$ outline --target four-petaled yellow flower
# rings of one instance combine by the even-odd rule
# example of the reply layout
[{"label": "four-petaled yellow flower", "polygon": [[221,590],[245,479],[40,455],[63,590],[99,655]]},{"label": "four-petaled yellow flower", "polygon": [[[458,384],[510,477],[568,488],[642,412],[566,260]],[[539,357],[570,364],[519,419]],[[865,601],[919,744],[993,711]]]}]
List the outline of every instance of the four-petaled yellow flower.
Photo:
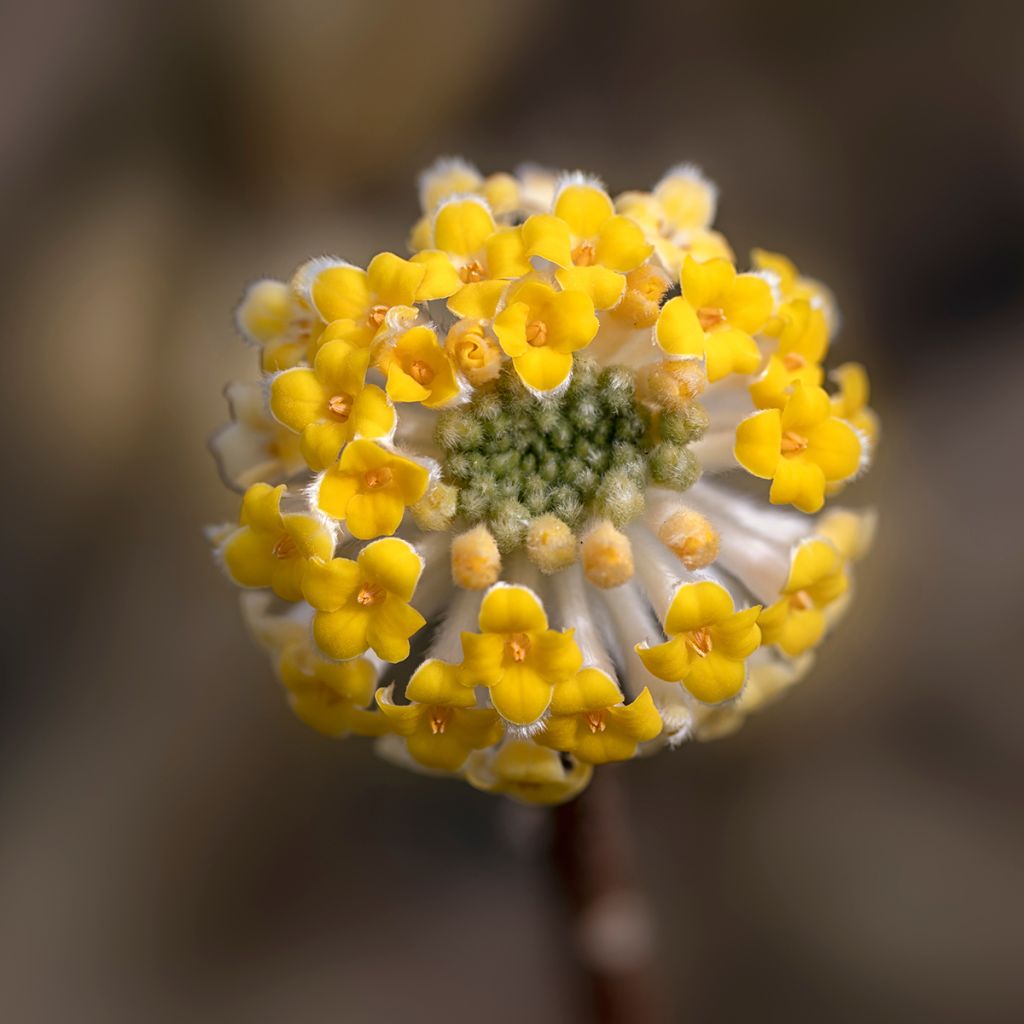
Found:
[{"label": "four-petaled yellow flower", "polygon": [[371,648],[382,660],[398,663],[409,656],[409,638],[425,624],[424,617],[409,605],[423,568],[423,560],[409,543],[396,538],[384,538],[364,547],[355,560],[335,558],[328,562],[316,560],[310,562],[302,584],[303,596],[316,611],[313,620],[313,637],[319,649],[330,658],[341,660],[353,658]]},{"label": "four-petaled yellow flower", "polygon": [[746,659],[759,647],[761,638],[757,620],[762,607],[756,606],[736,612],[730,592],[716,582],[701,581],[681,585],[666,614],[664,628],[669,641],[652,647],[638,643],[636,650],[646,668],[656,677],[666,681],[679,682],[698,700],[711,705],[736,697],[742,688],[746,677]]},{"label": "four-petaled yellow flower", "polygon": [[335,544],[333,534],[315,517],[300,513],[280,513],[280,502],[287,489],[285,485],[275,487],[259,482],[248,488],[243,499],[239,527],[224,539],[221,549],[224,564],[230,576],[241,586],[259,588],[270,587],[278,597],[288,601],[299,601],[302,596],[301,584],[310,558],[331,558]]},{"label": "four-petaled yellow flower", "polygon": [[660,346],[672,355],[705,357],[708,381],[714,382],[732,373],[749,374],[757,371],[761,363],[761,353],[752,335],[762,329],[770,316],[774,302],[770,286],[763,278],[753,274],[737,274],[732,262],[722,259],[712,259],[702,263],[687,255],[680,274],[681,295],[671,299],[664,306],[656,326],[656,337]]},{"label": "four-petaled yellow flower", "polygon": [[741,421],[736,430],[735,459],[755,476],[772,480],[769,498],[773,504],[791,504],[804,513],[816,513],[825,502],[826,485],[846,480],[858,470],[862,454],[862,444],[856,432],[848,423],[831,416],[829,397],[823,389],[795,382],[792,393],[781,410],[775,408],[759,411]]},{"label": "four-petaled yellow flower", "polygon": [[290,283],[269,279],[258,280],[249,286],[236,312],[237,326],[246,339],[261,348],[261,366],[264,371],[271,372],[293,366],[305,358],[324,326],[320,318],[301,294],[298,286],[305,269],[301,267]]},{"label": "four-petaled yellow flower", "polygon": [[835,330],[838,320],[838,314],[834,298],[830,290],[819,281],[801,276],[797,267],[789,258],[781,254],[755,248],[751,253],[751,260],[754,267],[761,271],[770,273],[776,280],[779,293],[783,301],[804,300],[809,302],[822,310],[831,329]]},{"label": "four-petaled yellow flower", "polygon": [[776,323],[778,338],[777,348],[769,357],[764,370],[750,385],[750,394],[758,408],[782,408],[792,391],[793,384],[798,381],[809,386],[820,386],[825,375],[821,363],[828,349],[828,328],[823,311],[806,300],[796,299],[781,305]]},{"label": "four-petaled yellow flower", "polygon": [[507,740],[495,751],[482,751],[472,754],[468,760],[466,778],[472,786],[485,792],[505,795],[523,803],[549,805],[564,803],[579,794],[589,783],[594,768],[580,759],[568,766],[556,751],[522,740]]},{"label": "four-petaled yellow flower", "polygon": [[366,708],[372,699],[377,673],[368,659],[358,658],[340,663],[328,661],[314,653],[307,640],[285,646],[277,662],[277,673],[288,694],[289,703],[296,716],[307,725],[327,736],[337,738],[351,733],[363,736],[380,736],[389,730],[385,717]]},{"label": "four-petaled yellow flower", "polygon": [[[431,247],[413,257],[413,262],[424,262],[436,269],[438,286],[449,292],[448,308],[458,316],[476,319],[491,319],[509,280],[523,276],[531,270],[526,256],[521,232],[518,227],[497,227],[489,207],[484,200],[473,197],[449,201],[440,207],[434,216]],[[444,261],[435,260],[438,253],[444,254]]]},{"label": "four-petaled yellow flower", "polygon": [[796,657],[817,644],[823,635],[826,625],[826,618],[822,610],[845,593],[848,585],[842,556],[829,542],[812,538],[798,547],[793,554],[788,577],[782,589],[780,600],[763,609],[758,619],[763,643],[776,645],[788,655]]},{"label": "four-petaled yellow flower", "polygon": [[441,347],[434,330],[426,326],[415,326],[401,334],[395,343],[383,346],[376,358],[377,364],[387,377],[386,388],[388,397],[397,402],[418,402],[429,408],[437,408],[445,404],[458,394],[459,389],[449,357]]},{"label": "four-petaled yellow flower", "polygon": [[343,446],[355,437],[379,438],[388,435],[395,426],[395,413],[380,387],[364,383],[370,357],[370,351],[339,339],[329,341],[318,350],[312,369],[300,367],[287,370],[272,379],[270,395],[270,408],[278,421],[301,434],[302,454],[311,468],[321,470],[336,461]]},{"label": "four-petaled yellow flower", "polygon": [[634,701],[626,706],[620,689],[605,672],[594,668],[584,668],[574,677],[556,685],[544,730],[535,737],[536,742],[573,754],[585,763],[598,764],[627,760],[635,755],[638,743],[654,739],[662,731],[662,722],[648,689],[644,688]]},{"label": "four-petaled yellow flower", "polygon": [[311,296],[315,308],[326,321],[351,320],[360,327],[367,341],[379,332],[389,311],[394,308],[412,308],[414,303],[443,297],[444,287],[436,287],[428,275],[428,265],[405,260],[389,251],[374,256],[366,270],[342,262],[332,263],[319,269],[312,281]]},{"label": "four-petaled yellow flower", "polygon": [[498,583],[484,596],[479,615],[479,634],[462,632],[464,685],[489,687],[492,704],[506,720],[517,725],[528,725],[539,719],[549,707],[555,685],[572,677],[580,669],[582,657],[573,637],[573,630],[557,632],[548,628],[547,616],[538,598],[526,587]]},{"label": "four-petaled yellow flower", "polygon": [[393,685],[377,690],[376,699],[379,707],[394,732],[403,737],[410,755],[420,764],[436,770],[452,772],[461,768],[471,751],[490,746],[499,740],[504,731],[504,724],[493,709],[476,707],[476,697],[473,690],[462,685],[459,680],[460,667],[431,658],[422,664],[411,677],[406,689],[408,704],[400,705],[393,703]]},{"label": "four-petaled yellow flower", "polygon": [[566,381],[572,369],[574,352],[588,345],[597,332],[599,325],[592,301],[586,293],[577,290],[559,291],[539,280],[527,279],[509,289],[506,307],[495,317],[494,330],[503,351],[510,356],[518,375],[529,387],[542,392],[554,390]]},{"label": "four-petaled yellow flower", "polygon": [[317,494],[317,506],[321,511],[345,524],[352,535],[362,540],[393,534],[402,520],[406,507],[415,504],[426,492],[430,473],[422,466],[369,440],[355,440],[346,445],[336,466],[329,468],[322,477]]},{"label": "four-petaled yellow flower", "polygon": [[616,214],[611,199],[602,188],[591,184],[570,182],[557,191],[552,214],[538,214],[527,219],[521,230],[528,256],[547,260],[559,267],[554,276],[565,290],[579,290],[588,295],[597,309],[608,309],[616,305],[622,296],[626,283],[623,275],[637,268],[650,257],[652,249],[638,224],[630,218]]}]

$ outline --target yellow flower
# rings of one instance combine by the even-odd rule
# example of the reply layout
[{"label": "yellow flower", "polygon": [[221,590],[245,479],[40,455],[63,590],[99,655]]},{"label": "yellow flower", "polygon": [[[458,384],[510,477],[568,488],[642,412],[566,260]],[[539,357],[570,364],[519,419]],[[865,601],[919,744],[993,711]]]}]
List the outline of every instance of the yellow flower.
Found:
[{"label": "yellow flower", "polygon": [[524,803],[550,805],[563,803],[577,796],[589,783],[593,770],[592,766],[579,760],[567,767],[558,753],[528,741],[506,741],[496,752],[482,751],[471,755],[467,767],[467,780],[477,789],[494,794],[502,794]]},{"label": "yellow flower", "polygon": [[778,291],[783,301],[800,300],[806,301],[822,310],[830,328],[834,330],[839,319],[834,298],[830,290],[821,282],[801,276],[795,264],[785,255],[756,248],[751,251],[751,262],[759,271],[765,271],[775,276],[778,283]]},{"label": "yellow flower", "polygon": [[478,320],[465,319],[456,322],[450,329],[445,340],[445,350],[456,367],[471,385],[478,387],[497,378],[501,368],[501,349],[492,335],[488,333],[482,322]]},{"label": "yellow flower", "polygon": [[522,233],[528,256],[546,259],[560,268],[554,275],[563,289],[584,291],[597,309],[610,309],[620,300],[625,287],[624,274],[637,268],[651,255],[652,249],[640,227],[628,217],[616,214],[611,199],[603,189],[592,184],[570,180],[557,193],[551,215],[533,215],[523,224]]},{"label": "yellow flower", "polygon": [[733,259],[733,253],[723,235],[710,229],[716,211],[717,189],[696,167],[685,165],[671,169],[659,182],[651,193],[635,191],[623,193],[616,200],[616,210],[633,218],[643,229],[662,263],[673,276],[677,275],[687,254],[700,261],[716,258]]},{"label": "yellow flower", "polygon": [[635,755],[638,743],[654,739],[662,731],[662,722],[647,687],[630,705],[625,705],[623,695],[611,678],[604,672],[594,668],[584,668],[575,677],[556,686],[544,730],[534,738],[538,743],[571,753],[584,762],[598,764],[627,760]]},{"label": "yellow flower", "polygon": [[757,625],[760,605],[735,612],[732,597],[720,584],[708,580],[682,585],[677,592],[666,615],[664,628],[669,641],[652,647],[640,643],[635,648],[646,668],[659,679],[681,683],[698,700],[711,705],[734,698],[742,689],[746,673],[746,660],[760,645],[760,631]]},{"label": "yellow flower", "polygon": [[758,620],[764,644],[775,644],[789,656],[798,656],[819,642],[824,633],[826,622],[822,609],[844,594],[848,585],[842,557],[831,544],[823,540],[811,539],[797,547],[793,554],[788,577],[781,591],[781,599],[763,610]]},{"label": "yellow flower", "polygon": [[335,558],[328,562],[317,560],[310,562],[302,587],[303,596],[316,611],[313,620],[313,635],[318,648],[331,658],[341,660],[353,658],[370,648],[383,660],[395,663],[409,656],[409,638],[425,624],[424,618],[409,605],[423,568],[423,561],[411,545],[397,538],[386,538],[365,546],[355,560]]},{"label": "yellow flower", "polygon": [[393,685],[378,690],[376,696],[377,703],[395,733],[403,737],[410,755],[420,764],[436,770],[454,772],[461,768],[471,751],[490,746],[499,740],[504,731],[504,725],[493,709],[475,707],[476,698],[473,690],[459,683],[459,667],[431,658],[422,664],[412,676],[406,688],[406,697],[411,703],[404,705],[395,704],[392,697]]},{"label": "yellow flower", "polygon": [[537,391],[550,391],[560,386],[569,376],[573,363],[572,353],[588,345],[597,332],[599,324],[590,297],[583,292],[574,290],[557,292],[549,285],[535,279],[527,279],[512,286],[507,297],[507,305],[494,321],[494,331],[504,352],[512,358],[513,365],[522,380]]},{"label": "yellow flower", "polygon": [[792,504],[801,511],[812,514],[824,505],[826,484],[842,481],[852,476],[858,469],[862,452],[861,442],[851,425],[830,415],[829,397],[824,390],[797,382],[783,409],[764,409],[742,420],[737,428],[734,454],[737,461],[755,476],[772,480],[769,498],[773,504]]},{"label": "yellow flower", "polygon": [[877,415],[868,405],[870,396],[868,376],[864,367],[857,363],[850,362],[840,365],[828,375],[838,385],[838,392],[831,398],[831,407],[832,415],[848,422],[864,436],[869,452],[875,448],[880,431],[880,423]]},{"label": "yellow flower", "polygon": [[445,404],[458,394],[459,389],[450,360],[439,344],[435,332],[427,326],[415,326],[401,334],[395,343],[383,347],[376,357],[377,365],[387,376],[386,389],[388,397],[397,402],[418,402],[429,408],[437,408]]},{"label": "yellow flower", "polygon": [[405,508],[416,503],[425,493],[429,479],[427,469],[368,440],[355,440],[346,445],[336,466],[329,468],[321,479],[317,495],[317,506],[321,511],[345,524],[352,535],[362,540],[393,534],[403,519]]},{"label": "yellow flower", "polygon": [[428,265],[405,260],[390,252],[383,252],[374,257],[366,270],[345,263],[332,263],[319,269],[312,281],[311,295],[314,306],[325,321],[351,320],[371,336],[377,333],[391,308],[412,306],[417,302],[443,297],[443,289],[433,288],[428,276]]},{"label": "yellow flower", "polygon": [[801,298],[782,304],[777,320],[778,348],[770,355],[764,371],[751,383],[749,390],[756,405],[761,408],[782,408],[797,381],[812,387],[821,386],[824,374],[821,363],[827,353],[829,338],[825,316],[821,309]]},{"label": "yellow flower", "polygon": [[671,355],[705,357],[708,381],[714,382],[732,373],[750,374],[756,371],[761,363],[761,353],[752,335],[762,329],[772,311],[773,301],[771,289],[765,280],[753,274],[737,274],[734,266],[725,259],[713,259],[702,263],[687,255],[680,276],[682,294],[666,303],[656,324],[656,337],[660,346]]},{"label": "yellow flower", "polygon": [[370,356],[369,350],[339,339],[326,342],[318,351],[312,368],[293,368],[275,376],[271,382],[270,407],[278,421],[301,434],[302,454],[311,468],[320,470],[337,460],[339,453],[346,443],[357,436],[377,438],[388,435],[395,426],[395,413],[380,387],[364,384]]},{"label": "yellow flower", "polygon": [[547,617],[538,598],[528,588],[498,583],[489,590],[482,601],[479,616],[479,634],[463,633],[463,682],[468,686],[482,685],[489,688],[492,703],[502,717],[516,725],[529,725],[541,717],[550,705],[554,686],[574,675],[580,668],[582,657],[569,629],[560,633],[548,628]]},{"label": "yellow flower", "polygon": [[236,324],[245,338],[261,348],[261,369],[270,372],[294,366],[305,357],[312,342],[325,325],[296,289],[304,268],[300,268],[291,284],[271,279],[260,280],[249,286],[236,312]]},{"label": "yellow flower", "polygon": [[302,722],[326,736],[341,737],[351,733],[364,736],[378,736],[387,732],[387,720],[380,714],[366,709],[372,698],[377,673],[373,666],[366,658],[358,658],[341,663],[331,662],[317,655],[306,640],[286,646],[277,661],[277,673],[288,694],[289,706]]},{"label": "yellow flower", "polygon": [[[447,273],[443,286],[449,293],[448,307],[458,316],[479,319],[492,318],[509,279],[520,277],[530,272],[520,229],[515,227],[498,228],[486,202],[476,198],[462,198],[447,202],[439,208],[434,217],[431,242],[432,248],[413,256],[413,262],[435,263],[438,274]],[[443,264],[436,261],[436,254],[443,254]]]},{"label": "yellow flower", "polygon": [[226,569],[234,581],[245,587],[270,587],[277,596],[288,601],[299,601],[302,596],[301,584],[310,558],[330,558],[334,549],[334,536],[315,517],[298,513],[280,513],[280,502],[287,489],[284,484],[274,487],[259,482],[251,486],[244,495],[239,526],[223,541],[221,553]]}]

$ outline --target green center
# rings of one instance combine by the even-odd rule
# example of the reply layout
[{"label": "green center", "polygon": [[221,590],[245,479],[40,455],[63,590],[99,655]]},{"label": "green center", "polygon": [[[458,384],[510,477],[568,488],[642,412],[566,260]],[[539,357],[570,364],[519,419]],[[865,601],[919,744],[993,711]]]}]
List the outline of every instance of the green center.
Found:
[{"label": "green center", "polygon": [[444,481],[459,488],[458,513],[470,524],[486,522],[503,551],[518,546],[530,518],[552,513],[574,529],[588,518],[608,518],[620,526],[644,512],[644,492],[649,480],[685,490],[700,472],[685,444],[694,434],[683,425],[668,422],[664,415],[656,417],[637,400],[634,374],[623,366],[600,368],[591,360],[577,358],[570,386],[558,397],[537,397],[524,387],[511,367],[507,367],[494,384],[478,390],[468,404],[442,414],[435,435],[441,451]]}]

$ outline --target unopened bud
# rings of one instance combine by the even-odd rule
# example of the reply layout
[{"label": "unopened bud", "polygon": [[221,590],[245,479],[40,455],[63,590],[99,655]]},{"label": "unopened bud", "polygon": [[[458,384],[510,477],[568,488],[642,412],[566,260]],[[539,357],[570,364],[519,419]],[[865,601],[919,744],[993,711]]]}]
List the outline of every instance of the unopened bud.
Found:
[{"label": "unopened bud", "polygon": [[686,569],[693,570],[703,568],[711,564],[717,557],[719,550],[719,535],[708,519],[701,514],[691,509],[682,507],[669,515],[658,528],[658,537],[679,559]]},{"label": "unopened bud", "polygon": [[532,520],[527,529],[526,538],[526,548],[528,557],[543,573],[550,574],[565,568],[576,561],[578,542],[568,525],[556,516],[548,514]]},{"label": "unopened bud", "polygon": [[501,557],[495,539],[485,526],[479,525],[453,539],[451,547],[451,568],[453,580],[458,586],[472,590],[483,590],[498,581],[501,571]]},{"label": "unopened bud", "polygon": [[458,489],[449,484],[437,483],[429,489],[423,497],[411,507],[411,512],[416,523],[422,530],[435,531],[448,530],[456,514],[458,502]]},{"label": "unopened bud", "polygon": [[581,548],[581,559],[584,573],[589,582],[602,589],[609,589],[620,585],[632,578],[635,569],[632,548],[629,539],[608,520],[604,520],[593,527],[583,538]]}]

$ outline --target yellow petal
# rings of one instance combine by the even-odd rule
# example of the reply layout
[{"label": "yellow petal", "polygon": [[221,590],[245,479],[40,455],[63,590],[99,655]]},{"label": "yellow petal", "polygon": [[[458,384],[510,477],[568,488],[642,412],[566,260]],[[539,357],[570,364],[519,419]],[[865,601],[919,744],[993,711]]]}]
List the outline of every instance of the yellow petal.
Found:
[{"label": "yellow petal", "polygon": [[822,581],[842,573],[843,563],[842,558],[834,546],[826,541],[812,539],[799,545],[793,555],[787,580],[782,592],[791,594],[814,587]]},{"label": "yellow petal", "polygon": [[656,737],[662,732],[663,723],[649,691],[646,686],[630,704],[610,709],[610,717],[617,728],[636,741],[646,742]]},{"label": "yellow petal", "polygon": [[758,332],[764,326],[772,312],[774,302],[770,286],[763,278],[752,274],[739,274],[735,279],[731,290],[722,307],[729,323],[740,330],[752,334]]},{"label": "yellow petal", "polygon": [[268,542],[267,537],[247,527],[242,527],[230,535],[223,546],[222,551],[225,567],[234,581],[244,587],[266,587],[270,584],[277,560],[272,551],[272,542]]},{"label": "yellow petal", "polygon": [[386,386],[387,395],[393,402],[422,402],[431,395],[429,389],[415,380],[396,362],[392,362],[388,368]]},{"label": "yellow petal", "polygon": [[491,278],[507,280],[520,277],[530,272],[531,267],[526,255],[526,249],[520,228],[506,228],[496,231],[488,240],[485,247],[487,271]]},{"label": "yellow petal", "polygon": [[571,352],[558,352],[548,347],[530,348],[519,356],[513,358],[513,363],[520,378],[530,387],[542,392],[551,391],[558,387],[567,379],[572,368],[573,358]]},{"label": "yellow petal", "polygon": [[305,599],[315,609],[323,611],[337,611],[345,605],[355,593],[360,584],[360,572],[355,562],[342,558],[334,558],[329,561],[313,560],[308,565],[302,583],[302,592]]},{"label": "yellow petal", "polygon": [[295,368],[276,375],[271,381],[270,402],[271,412],[279,422],[295,431],[301,431],[310,423],[322,418],[326,410],[328,395],[312,369],[306,368]]},{"label": "yellow petal", "polygon": [[807,431],[808,446],[805,453],[808,458],[820,467],[827,481],[844,480],[855,474],[859,466],[862,452],[861,441],[852,427],[842,420],[831,418]]},{"label": "yellow petal", "polygon": [[[367,281],[370,292],[377,303],[390,307],[397,306],[411,306],[418,300],[421,287],[426,277],[427,267],[421,263],[414,263],[389,252],[382,252],[375,256],[367,268]],[[433,298],[441,296],[422,296]]]},{"label": "yellow petal", "polygon": [[623,701],[623,695],[614,681],[603,671],[593,668],[586,668],[573,676],[557,684],[552,698],[551,711],[553,715],[571,715],[606,708]]},{"label": "yellow petal", "polygon": [[434,243],[437,248],[459,257],[473,257],[480,253],[497,227],[485,200],[473,198],[448,201],[437,210],[434,221]]},{"label": "yellow petal", "polygon": [[635,649],[643,664],[652,675],[665,681],[676,682],[680,681],[687,675],[692,661],[698,659],[692,657],[684,636],[676,636],[664,643],[650,647],[638,644]]},{"label": "yellow petal", "polygon": [[314,371],[322,386],[323,393],[327,396],[341,393],[354,394],[362,389],[369,364],[370,354],[367,348],[359,346],[347,339],[339,338],[328,340],[322,343],[316,352],[314,364]]},{"label": "yellow petal", "polygon": [[513,302],[495,317],[493,327],[496,336],[503,351],[508,355],[514,357],[521,356],[530,350],[526,337],[526,328],[531,308],[524,302]]},{"label": "yellow petal", "polygon": [[346,264],[334,264],[320,271],[314,279],[311,291],[311,297],[316,310],[325,321],[346,320],[361,322],[365,320],[370,306],[370,293],[365,270]]},{"label": "yellow petal", "polygon": [[555,275],[562,289],[579,291],[587,295],[591,300],[594,308],[601,310],[609,309],[617,305],[623,294],[626,282],[624,276],[599,264],[585,267],[571,267],[558,270]]},{"label": "yellow petal", "polygon": [[462,684],[460,666],[450,664],[431,657],[421,664],[415,671],[406,687],[406,699],[422,704],[449,707],[472,708],[476,703],[476,696],[473,689]]},{"label": "yellow petal", "polygon": [[247,290],[236,312],[236,321],[241,332],[252,342],[262,345],[284,336],[290,328],[293,306],[293,295],[288,285],[280,281],[265,279],[253,283]]},{"label": "yellow petal", "polygon": [[692,659],[690,670],[683,684],[688,691],[699,701],[709,704],[716,704],[733,698],[741,691],[746,675],[746,666],[744,661],[730,658],[713,649],[706,657]]},{"label": "yellow petal", "polygon": [[562,632],[548,630],[532,635],[532,648],[526,662],[534,667],[547,682],[554,684],[566,681],[579,672],[582,664],[582,655],[575,641],[572,628]]},{"label": "yellow petal", "polygon": [[547,629],[547,618],[542,605],[536,595],[526,587],[513,585],[497,584],[488,591],[481,604],[479,619],[479,629],[484,633],[512,634],[542,631]]},{"label": "yellow petal", "polygon": [[688,255],[684,261],[681,273],[681,282],[682,294],[694,309],[709,308],[722,309],[733,287],[736,277],[735,267],[725,259],[713,259],[701,262]]},{"label": "yellow petal", "polygon": [[424,566],[424,561],[411,544],[404,540],[396,538],[385,538],[366,545],[357,557],[356,563],[367,578],[380,585],[406,603],[411,600]]},{"label": "yellow petal", "polygon": [[243,498],[240,522],[260,531],[271,532],[283,530],[283,521],[279,510],[280,502],[287,489],[285,485],[271,486],[265,483],[257,483],[248,488]]},{"label": "yellow petal", "polygon": [[418,297],[428,294],[433,298],[446,297],[452,295],[462,287],[462,281],[457,270],[445,253],[434,249],[429,249],[417,253],[410,258],[412,263],[425,265],[426,272],[419,289]]},{"label": "yellow petal", "polygon": [[322,470],[336,463],[342,448],[353,436],[353,425],[351,420],[346,424],[335,422],[312,423],[303,430],[301,444],[301,451],[308,465],[315,470]]},{"label": "yellow petal", "polygon": [[410,649],[409,638],[426,624],[423,616],[408,604],[393,595],[389,594],[382,603],[370,607],[370,613],[366,635],[368,644],[382,660],[392,663],[398,663],[408,658]]},{"label": "yellow petal", "polygon": [[665,175],[654,188],[654,196],[659,202],[665,218],[676,228],[706,228],[714,218],[716,203],[716,188],[694,167],[682,167]]},{"label": "yellow petal", "polygon": [[561,267],[572,266],[570,229],[567,223],[556,216],[539,214],[528,218],[522,226],[521,230],[527,256],[545,259]]},{"label": "yellow petal", "polygon": [[[317,494],[317,507],[326,514],[337,520],[344,520],[349,502],[358,490],[358,478],[352,473],[341,470],[338,465],[326,471],[321,481]],[[351,448],[352,444],[346,445],[345,451]],[[341,457],[344,458],[344,450]]]},{"label": "yellow petal", "polygon": [[465,285],[447,301],[449,309],[459,317],[468,319],[485,320],[493,318],[498,304],[507,286],[504,280],[474,282]]},{"label": "yellow petal", "polygon": [[705,349],[705,336],[696,312],[687,300],[678,296],[669,300],[662,309],[656,325],[656,340],[663,350],[673,355],[703,357]]},{"label": "yellow petal", "polygon": [[548,328],[547,347],[562,352],[571,352],[586,346],[595,336],[599,327],[599,322],[594,310],[594,304],[588,294],[577,290],[568,290],[558,293],[550,292],[546,303],[539,311]]},{"label": "yellow petal", "polygon": [[793,386],[793,392],[782,411],[781,426],[784,431],[793,431],[804,435],[812,428],[825,421],[830,415],[828,394],[821,387],[809,387],[797,382]]},{"label": "yellow petal", "polygon": [[547,709],[552,695],[552,686],[535,669],[525,664],[511,664],[504,667],[499,682],[491,687],[490,694],[494,707],[508,721],[518,725],[529,725],[541,717]]},{"label": "yellow petal", "polygon": [[393,534],[400,524],[404,515],[405,505],[400,497],[389,490],[384,489],[371,493],[357,493],[348,501],[345,511],[345,523],[350,533],[357,539],[366,540]]},{"label": "yellow petal", "polygon": [[708,333],[705,340],[707,374],[709,382],[716,382],[731,373],[748,374],[754,373],[760,368],[762,357],[758,346],[750,336],[742,331],[726,327]]},{"label": "yellow petal", "polygon": [[374,385],[369,385],[359,393],[353,406],[350,421],[353,425],[355,433],[364,438],[377,438],[386,436],[394,429],[396,421],[395,411],[382,390]]},{"label": "yellow petal", "polygon": [[763,478],[772,478],[782,458],[781,453],[782,429],[780,412],[776,409],[769,409],[754,414],[741,421],[737,428],[736,441],[734,452],[736,460],[753,475]]},{"label": "yellow petal", "polygon": [[367,630],[371,620],[369,610],[357,605],[348,605],[336,611],[318,611],[313,617],[313,634],[316,645],[327,657],[339,660],[347,660],[363,653],[368,649]]},{"label": "yellow petal", "polygon": [[665,623],[666,633],[670,636],[695,630],[719,622],[733,614],[733,601],[728,591],[719,584],[711,581],[702,581],[683,585],[678,590],[666,614]]},{"label": "yellow petal", "polygon": [[812,514],[820,510],[824,503],[825,495],[825,477],[820,468],[813,463],[802,458],[780,458],[776,468],[769,494],[769,500],[774,504],[791,504],[801,511]]},{"label": "yellow petal", "polygon": [[610,218],[601,226],[595,250],[596,262],[614,271],[628,272],[638,267],[648,259],[653,251],[653,247],[647,242],[641,227],[628,217],[617,215]]},{"label": "yellow petal", "polygon": [[490,634],[463,633],[461,637],[463,650],[463,660],[461,672],[463,684],[469,687],[478,685],[492,686],[500,679],[504,657],[505,642],[502,636]]},{"label": "yellow petal", "polygon": [[573,234],[580,238],[589,239],[595,238],[603,225],[614,213],[614,207],[610,198],[604,190],[593,185],[575,184],[565,186],[560,189],[555,202],[553,214],[567,223]]}]

